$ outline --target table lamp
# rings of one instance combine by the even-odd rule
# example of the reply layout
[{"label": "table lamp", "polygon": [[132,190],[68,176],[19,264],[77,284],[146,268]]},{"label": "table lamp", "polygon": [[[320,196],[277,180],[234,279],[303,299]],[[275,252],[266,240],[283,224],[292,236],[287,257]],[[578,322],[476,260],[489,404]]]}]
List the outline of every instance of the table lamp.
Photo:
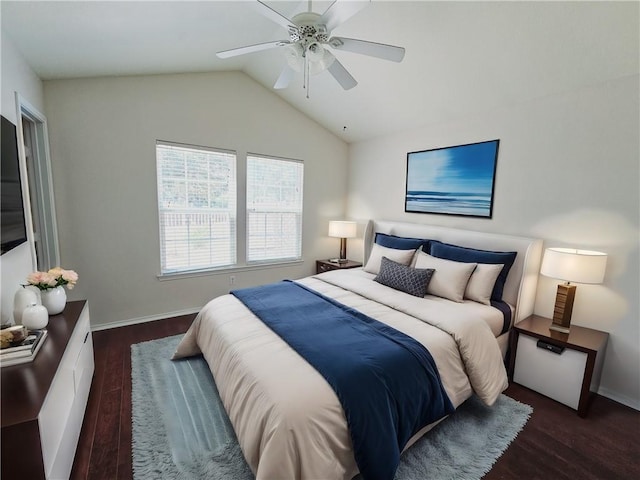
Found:
[{"label": "table lamp", "polygon": [[328,236],[333,237],[340,238],[340,253],[339,258],[329,260],[335,263],[347,263],[346,254],[346,239],[356,237],[357,229],[357,223],[352,221],[329,221],[329,231]]},{"label": "table lamp", "polygon": [[577,286],[568,283],[573,282],[589,284],[599,284],[603,281],[606,265],[607,255],[601,252],[563,248],[549,248],[545,250],[540,273],[545,276],[563,280],[567,283],[558,284],[552,324],[549,329],[569,334],[572,311]]}]

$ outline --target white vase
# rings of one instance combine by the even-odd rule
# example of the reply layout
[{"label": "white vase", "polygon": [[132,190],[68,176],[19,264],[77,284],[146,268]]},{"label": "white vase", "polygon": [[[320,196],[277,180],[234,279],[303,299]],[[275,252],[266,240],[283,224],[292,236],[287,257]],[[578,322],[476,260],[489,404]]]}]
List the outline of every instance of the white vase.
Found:
[{"label": "white vase", "polygon": [[15,324],[19,324],[22,323],[22,318],[24,310],[29,306],[33,304],[40,304],[40,299],[36,293],[32,288],[22,287],[16,291],[14,298],[14,306],[13,315]]},{"label": "white vase", "polygon": [[50,315],[56,315],[60,313],[64,310],[66,303],[66,292],[62,286],[59,286],[52,289],[42,290],[41,295],[42,304],[47,310]]},{"label": "white vase", "polygon": [[26,308],[23,312],[22,317],[22,323],[27,329],[32,330],[37,330],[42,329],[46,327],[48,323],[48,310],[42,305],[32,304]]},{"label": "white vase", "polygon": [[36,304],[39,305],[41,305],[41,293],[40,289],[33,285],[27,285],[23,287],[25,288],[24,289],[30,290],[34,292],[36,294],[37,300]]}]

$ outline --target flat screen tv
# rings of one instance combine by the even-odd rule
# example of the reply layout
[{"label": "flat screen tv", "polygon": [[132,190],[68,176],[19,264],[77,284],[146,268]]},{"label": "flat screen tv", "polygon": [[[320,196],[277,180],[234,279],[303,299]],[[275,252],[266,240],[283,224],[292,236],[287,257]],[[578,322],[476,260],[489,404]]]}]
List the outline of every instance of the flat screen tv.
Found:
[{"label": "flat screen tv", "polygon": [[0,187],[1,207],[1,255],[27,241],[25,217],[20,176],[16,131],[16,126],[2,115],[1,120],[1,183]]}]

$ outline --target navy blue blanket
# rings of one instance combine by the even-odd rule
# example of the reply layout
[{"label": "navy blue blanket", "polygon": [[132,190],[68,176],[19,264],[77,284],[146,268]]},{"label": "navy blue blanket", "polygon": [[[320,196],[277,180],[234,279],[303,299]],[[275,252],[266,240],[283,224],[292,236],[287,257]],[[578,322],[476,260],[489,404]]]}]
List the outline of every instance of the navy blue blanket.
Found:
[{"label": "navy blue blanket", "polygon": [[355,460],[364,479],[393,479],[403,449],[409,439],[423,427],[453,412],[453,407],[443,387],[433,358],[423,345],[412,338],[368,316],[293,282],[284,281],[264,286],[237,290],[231,292],[271,329],[282,338],[322,375],[336,392],[346,416],[353,445]]},{"label": "navy blue blanket", "polygon": [[506,333],[509,329],[511,325],[512,314],[511,309],[507,303],[502,301],[497,301],[491,300],[490,303],[493,307],[501,311],[503,315],[503,327],[501,333],[502,334]]}]

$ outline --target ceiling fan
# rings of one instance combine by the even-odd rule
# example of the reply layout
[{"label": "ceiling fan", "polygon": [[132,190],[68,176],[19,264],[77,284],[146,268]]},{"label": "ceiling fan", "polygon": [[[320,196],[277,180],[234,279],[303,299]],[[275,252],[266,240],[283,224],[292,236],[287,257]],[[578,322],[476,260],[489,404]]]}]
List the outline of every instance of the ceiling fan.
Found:
[{"label": "ceiling fan", "polygon": [[311,12],[311,0],[309,0],[309,11],[300,13],[289,19],[261,1],[257,0],[257,7],[263,15],[289,31],[289,39],[267,42],[218,52],[217,56],[223,59],[275,48],[284,48],[287,63],[274,85],[274,89],[285,89],[289,84],[296,72],[303,72],[304,78],[303,87],[307,89],[307,99],[309,95],[309,75],[327,70],[344,89],[348,90],[356,86],[357,82],[342,64],[335,57],[329,49],[348,51],[397,62],[402,61],[406,50],[402,47],[343,37],[331,37],[331,31],[351,17],[370,2],[335,0],[323,14]]}]

